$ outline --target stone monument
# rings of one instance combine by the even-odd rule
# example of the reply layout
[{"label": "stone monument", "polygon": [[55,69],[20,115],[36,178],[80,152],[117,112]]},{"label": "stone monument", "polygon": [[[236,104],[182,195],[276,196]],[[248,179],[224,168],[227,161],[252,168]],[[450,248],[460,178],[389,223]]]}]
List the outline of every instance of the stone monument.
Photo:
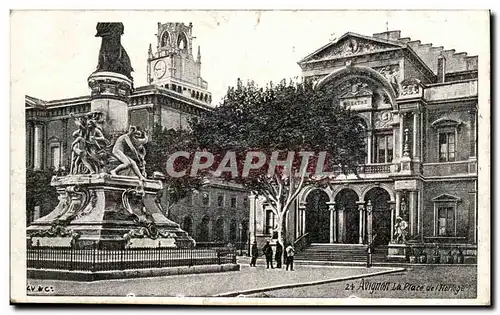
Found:
[{"label": "stone monument", "polygon": [[70,174],[63,176],[54,176],[51,183],[59,193],[59,203],[51,213],[34,221],[27,229],[28,246],[40,246],[86,248],[146,248],[169,247],[194,247],[195,241],[174,222],[165,217],[160,201],[162,189],[161,174],[155,174],[151,180],[146,173],[144,157],[146,152],[144,146],[148,141],[148,132],[128,124],[128,105],[133,86],[132,69],[129,58],[120,42],[124,27],[122,23],[98,23],[96,37],[102,37],[102,41],[97,69],[87,80],[91,91],[91,111],[85,114],[71,115],[74,120],[76,129],[72,135]]}]

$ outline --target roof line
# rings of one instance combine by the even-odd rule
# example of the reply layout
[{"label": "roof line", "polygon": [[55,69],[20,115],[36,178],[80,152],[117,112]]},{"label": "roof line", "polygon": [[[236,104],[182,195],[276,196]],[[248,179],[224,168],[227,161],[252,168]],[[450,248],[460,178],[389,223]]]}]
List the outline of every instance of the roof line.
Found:
[{"label": "roof line", "polygon": [[347,32],[334,41],[328,43],[324,45],[308,55],[297,62],[299,64],[303,63],[319,52],[333,45],[334,45],[343,39],[348,36],[352,36],[362,38],[368,40],[382,43],[392,45],[399,47],[404,48],[405,45],[397,41],[383,39],[364,35],[352,32]]}]

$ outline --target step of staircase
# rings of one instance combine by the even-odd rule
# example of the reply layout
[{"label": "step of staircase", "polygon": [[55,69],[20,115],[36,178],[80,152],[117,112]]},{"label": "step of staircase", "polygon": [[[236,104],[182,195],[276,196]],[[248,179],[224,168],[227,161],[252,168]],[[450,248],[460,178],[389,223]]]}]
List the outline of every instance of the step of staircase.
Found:
[{"label": "step of staircase", "polygon": [[[367,258],[367,245],[361,244],[314,244],[314,243],[295,255],[295,260],[301,261],[309,261],[354,262],[366,262]],[[383,246],[374,248],[372,254],[372,262],[386,262],[387,248]]]}]

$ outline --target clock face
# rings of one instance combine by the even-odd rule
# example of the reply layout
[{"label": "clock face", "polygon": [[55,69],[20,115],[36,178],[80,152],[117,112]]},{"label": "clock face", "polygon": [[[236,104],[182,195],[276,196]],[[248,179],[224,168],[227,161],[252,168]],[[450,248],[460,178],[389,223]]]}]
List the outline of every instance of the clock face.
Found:
[{"label": "clock face", "polygon": [[166,65],[164,61],[162,60],[160,60],[156,62],[154,66],[154,73],[155,77],[159,78],[163,77],[166,71]]}]

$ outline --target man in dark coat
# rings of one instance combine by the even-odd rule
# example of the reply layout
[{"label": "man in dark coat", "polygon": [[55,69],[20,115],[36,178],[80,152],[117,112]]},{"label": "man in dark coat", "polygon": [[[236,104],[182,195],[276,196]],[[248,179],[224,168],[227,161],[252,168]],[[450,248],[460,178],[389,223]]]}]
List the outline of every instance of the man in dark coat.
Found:
[{"label": "man in dark coat", "polygon": [[290,242],[285,250],[286,251],[287,259],[286,268],[287,272],[289,267],[290,267],[290,270],[294,272],[293,265],[295,250]]},{"label": "man in dark coat", "polygon": [[251,267],[256,267],[256,263],[258,256],[258,249],[257,244],[254,240],[254,242],[251,248],[251,254],[252,256],[250,264]]},{"label": "man in dark coat", "polygon": [[269,266],[271,266],[271,269],[274,269],[273,264],[273,251],[269,241],[268,240],[262,249],[264,254],[266,258],[266,262],[267,268],[265,269],[269,269]]},{"label": "man in dark coat", "polygon": [[277,264],[276,266],[277,268],[281,268],[282,266],[283,247],[278,240],[276,244],[276,248],[275,259]]}]

